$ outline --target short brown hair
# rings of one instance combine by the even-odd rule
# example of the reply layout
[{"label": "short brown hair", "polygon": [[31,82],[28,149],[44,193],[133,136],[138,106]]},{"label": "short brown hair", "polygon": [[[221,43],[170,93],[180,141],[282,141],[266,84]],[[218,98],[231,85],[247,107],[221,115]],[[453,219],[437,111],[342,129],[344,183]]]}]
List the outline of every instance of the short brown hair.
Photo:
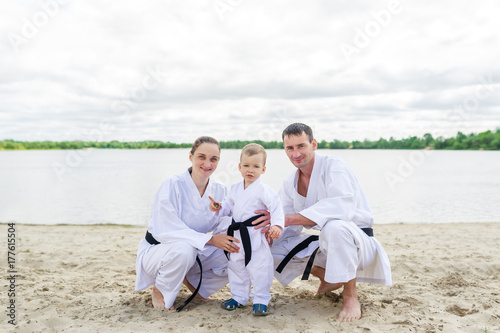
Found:
[{"label": "short brown hair", "polygon": [[241,150],[240,161],[243,155],[254,156],[252,155],[262,154],[264,159],[264,164],[265,166],[266,162],[267,155],[265,150],[264,147],[259,144],[255,143],[250,143],[243,147],[242,152]]},{"label": "short brown hair", "polygon": [[312,129],[308,125],[301,123],[292,123],[294,124],[290,124],[287,128],[286,127],[282,134],[282,139],[284,142],[284,137],[292,135],[299,136],[303,134],[301,133],[305,133],[308,137],[310,143],[312,143],[313,139],[314,139]]}]

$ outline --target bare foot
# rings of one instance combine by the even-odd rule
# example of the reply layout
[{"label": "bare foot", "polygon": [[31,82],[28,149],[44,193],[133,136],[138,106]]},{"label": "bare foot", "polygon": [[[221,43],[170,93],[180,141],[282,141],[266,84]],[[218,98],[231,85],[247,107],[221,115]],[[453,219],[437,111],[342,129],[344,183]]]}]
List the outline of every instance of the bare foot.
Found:
[{"label": "bare foot", "polygon": [[320,294],[329,292],[340,288],[343,284],[341,283],[329,283],[324,280],[325,270],[324,268],[317,266],[313,266],[311,269],[311,274],[316,277],[320,279],[321,282],[318,288],[318,289],[317,293]]},{"label": "bare foot", "polygon": [[339,315],[338,320],[341,322],[351,322],[357,320],[361,318],[361,306],[358,300],[358,296],[356,288],[356,281],[357,280],[353,279],[344,284],[344,289],[342,294],[343,296],[343,304],[344,302],[343,308]]},{"label": "bare foot", "polygon": [[[195,287],[190,284],[187,278],[186,279],[185,277],[183,282],[186,287],[192,292],[193,292],[197,289]],[[209,299],[209,297],[205,298],[203,298],[199,293],[194,297],[197,299],[205,300]]]},{"label": "bare foot", "polygon": [[343,322],[352,322],[361,318],[361,307],[359,302],[357,298],[355,297],[345,297],[344,295],[343,300],[344,304],[343,308],[338,317],[338,321]]},{"label": "bare foot", "polygon": [[[155,287],[157,286],[153,286],[152,294],[152,298],[153,308],[162,309],[166,309],[163,296],[161,292]],[[172,310],[175,308],[173,307],[167,310]]]}]

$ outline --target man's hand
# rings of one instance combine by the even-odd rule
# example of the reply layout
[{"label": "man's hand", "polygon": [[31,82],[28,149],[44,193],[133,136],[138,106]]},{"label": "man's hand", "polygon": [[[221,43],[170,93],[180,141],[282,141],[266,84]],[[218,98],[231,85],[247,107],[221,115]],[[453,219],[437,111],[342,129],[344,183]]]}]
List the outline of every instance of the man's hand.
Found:
[{"label": "man's hand", "polygon": [[263,214],[264,216],[261,217],[252,222],[253,225],[255,225],[254,229],[258,229],[262,228],[261,233],[266,233],[269,231],[271,222],[270,219],[270,215],[269,211],[265,210],[258,210],[253,212],[257,215]]},{"label": "man's hand", "polygon": [[266,239],[270,247],[271,246],[273,245],[273,239],[269,234],[269,232],[265,234]]}]

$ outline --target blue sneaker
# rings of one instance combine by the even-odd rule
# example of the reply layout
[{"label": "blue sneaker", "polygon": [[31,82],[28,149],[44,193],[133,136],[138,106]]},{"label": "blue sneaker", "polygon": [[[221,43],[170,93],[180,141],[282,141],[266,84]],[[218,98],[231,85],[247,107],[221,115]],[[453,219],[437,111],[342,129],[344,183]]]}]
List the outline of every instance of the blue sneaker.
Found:
[{"label": "blue sneaker", "polygon": [[262,304],[254,304],[252,314],[256,316],[266,316],[269,314],[267,310],[267,306]]},{"label": "blue sneaker", "polygon": [[221,307],[225,309],[226,310],[231,311],[237,308],[243,308],[244,306],[232,298],[227,300],[226,300],[221,303]]}]

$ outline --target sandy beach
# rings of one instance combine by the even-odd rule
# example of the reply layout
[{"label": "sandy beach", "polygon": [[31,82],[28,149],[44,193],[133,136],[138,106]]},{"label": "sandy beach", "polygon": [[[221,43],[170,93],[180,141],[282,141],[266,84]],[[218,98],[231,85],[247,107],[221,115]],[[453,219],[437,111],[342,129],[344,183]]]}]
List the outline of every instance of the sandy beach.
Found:
[{"label": "sandy beach", "polygon": [[[313,277],[308,281],[295,280],[284,289],[275,279],[271,290],[273,298],[270,304],[270,315],[266,317],[253,317],[250,305],[229,313],[220,308],[220,302],[231,296],[227,286],[206,301],[195,300],[181,312],[156,310],[152,308],[150,290],[134,292],[136,246],[147,228],[103,225],[95,226],[44,226],[16,224],[15,297],[8,299],[8,289],[13,286],[9,280],[6,243],[8,224],[0,225],[3,236],[1,254],[4,280],[1,294],[2,314],[0,331],[33,332],[239,332],[454,332],[500,332],[500,223],[453,224],[375,225],[376,237],[384,246],[391,261],[393,278],[393,286],[357,284],[364,317],[355,323],[340,323],[335,320],[342,307],[342,299],[338,290],[322,296],[315,295],[319,280]],[[16,326],[9,324],[9,299],[15,299]],[[183,286],[175,305],[182,303],[190,294]]]}]

